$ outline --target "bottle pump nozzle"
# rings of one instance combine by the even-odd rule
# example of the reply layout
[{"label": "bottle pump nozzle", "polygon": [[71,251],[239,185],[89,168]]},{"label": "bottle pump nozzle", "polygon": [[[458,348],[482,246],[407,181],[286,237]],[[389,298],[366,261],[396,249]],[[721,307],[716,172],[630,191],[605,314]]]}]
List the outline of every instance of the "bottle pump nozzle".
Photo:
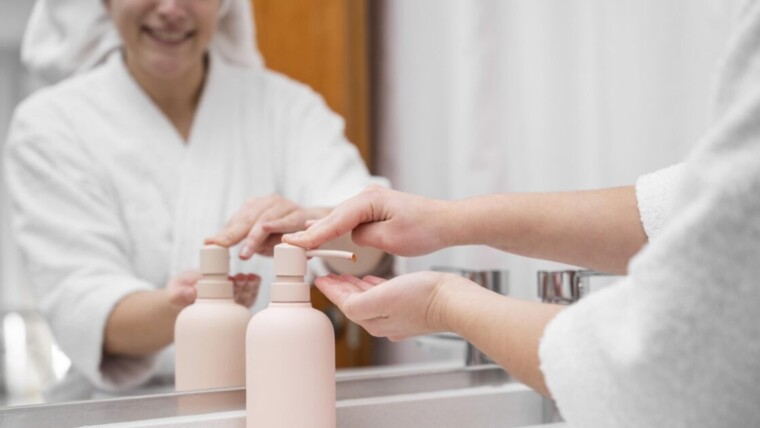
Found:
[{"label": "bottle pump nozzle", "polygon": [[308,257],[334,257],[348,259],[356,261],[356,256],[352,252],[333,250],[308,250],[304,248],[284,243],[274,246],[274,262],[276,279],[271,291],[271,302],[310,302],[309,288],[304,279],[306,274]]},{"label": "bottle pump nozzle", "polygon": [[202,276],[197,285],[197,296],[200,298],[233,298],[233,284],[228,279],[230,259],[228,248],[215,245],[206,245],[200,249],[200,268]]}]

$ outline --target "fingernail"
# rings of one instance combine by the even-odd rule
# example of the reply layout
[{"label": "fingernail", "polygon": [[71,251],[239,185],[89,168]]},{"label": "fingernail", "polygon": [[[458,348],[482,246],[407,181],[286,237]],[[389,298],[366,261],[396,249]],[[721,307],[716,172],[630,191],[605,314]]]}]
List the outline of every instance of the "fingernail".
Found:
[{"label": "fingernail", "polygon": [[251,246],[250,245],[247,245],[243,246],[239,254],[241,258],[247,258],[251,256],[253,252],[253,250]]},{"label": "fingernail", "polygon": [[284,241],[287,240],[298,240],[303,234],[303,232],[295,232],[297,233],[292,233],[284,234],[282,238]]}]

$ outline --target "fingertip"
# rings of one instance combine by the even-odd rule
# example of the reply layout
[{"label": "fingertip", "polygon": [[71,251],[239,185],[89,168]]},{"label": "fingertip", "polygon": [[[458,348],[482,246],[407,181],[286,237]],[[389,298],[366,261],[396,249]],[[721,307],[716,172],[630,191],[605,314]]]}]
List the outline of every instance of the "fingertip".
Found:
[{"label": "fingertip", "polygon": [[194,289],[186,289],[182,291],[182,297],[185,301],[188,304],[192,304],[194,301],[196,297],[196,293]]},{"label": "fingertip", "polygon": [[227,239],[225,239],[225,237],[221,235],[215,235],[217,236],[208,237],[204,239],[204,245],[216,245],[224,247],[227,247],[229,243]]},{"label": "fingertip", "polygon": [[293,245],[303,246],[303,243],[306,237],[306,232],[300,231],[301,232],[289,233],[283,234],[282,241]]},{"label": "fingertip", "polygon": [[386,279],[371,275],[367,275],[362,278],[363,281],[370,283],[374,285],[378,285],[379,284],[387,281],[387,279]]},{"label": "fingertip", "polygon": [[201,271],[186,271],[180,275],[178,279],[180,283],[190,285],[194,285],[197,281],[201,279],[202,275]]},{"label": "fingertip", "polygon": [[254,250],[250,243],[245,243],[239,252],[239,258],[245,260],[249,259],[253,254]]},{"label": "fingertip", "polygon": [[315,285],[322,285],[333,284],[339,281],[338,277],[334,274],[333,275],[332,273],[325,276],[316,278],[315,281]]}]

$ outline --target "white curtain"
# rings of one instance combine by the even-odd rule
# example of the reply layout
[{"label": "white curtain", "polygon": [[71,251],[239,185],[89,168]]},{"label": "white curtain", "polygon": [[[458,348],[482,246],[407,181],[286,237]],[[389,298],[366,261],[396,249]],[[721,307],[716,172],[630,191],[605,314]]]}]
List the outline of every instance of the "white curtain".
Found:
[{"label": "white curtain", "polygon": [[[452,199],[497,192],[558,191],[633,184],[638,176],[682,160],[708,125],[711,87],[732,19],[725,1],[711,0],[414,0],[386,0],[376,9],[379,28],[377,67],[377,136],[379,172],[389,177],[395,188],[432,197]],[[411,271],[446,266],[481,269],[510,269],[513,296],[535,299],[535,274],[537,269],[555,269],[561,265],[510,256],[488,248],[463,247],[402,261],[402,269]]]}]

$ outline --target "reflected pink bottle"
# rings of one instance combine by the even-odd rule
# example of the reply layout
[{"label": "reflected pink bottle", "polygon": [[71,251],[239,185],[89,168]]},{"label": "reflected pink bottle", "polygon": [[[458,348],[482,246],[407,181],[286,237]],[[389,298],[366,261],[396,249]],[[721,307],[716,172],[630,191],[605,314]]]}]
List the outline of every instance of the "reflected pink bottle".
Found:
[{"label": "reflected pink bottle", "polygon": [[195,302],[181,311],[175,323],[175,385],[177,391],[231,387],[239,387],[245,385],[245,337],[247,325],[251,317],[249,310],[234,301],[234,291],[232,282],[228,280],[229,264],[229,250],[224,247],[210,245],[201,248],[200,261],[202,277],[196,285],[197,297]]},{"label": "reflected pink bottle", "polygon": [[310,299],[310,287],[305,281],[307,256],[354,258],[352,253],[322,250],[307,251],[302,248],[280,243],[274,250],[276,280],[270,291],[270,305],[252,318],[248,326],[246,341],[246,370],[247,428],[291,428],[298,427],[321,428],[336,428],[335,370],[335,343],[333,327],[326,315],[312,307]]}]

